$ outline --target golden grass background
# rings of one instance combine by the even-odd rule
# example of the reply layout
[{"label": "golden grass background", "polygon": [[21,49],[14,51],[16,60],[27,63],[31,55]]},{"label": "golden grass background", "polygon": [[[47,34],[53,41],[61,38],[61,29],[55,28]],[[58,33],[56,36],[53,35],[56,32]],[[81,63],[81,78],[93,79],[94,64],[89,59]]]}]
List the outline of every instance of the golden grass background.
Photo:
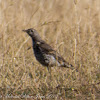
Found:
[{"label": "golden grass background", "polygon": [[[99,100],[100,98],[100,1],[98,0],[0,0],[0,97],[5,98],[6,97],[12,99],[16,96],[19,96],[15,98],[33,99],[31,98],[42,100],[42,99],[47,100]],[[74,70],[64,68],[54,67],[52,68],[51,77],[51,81],[49,78],[49,74],[46,68],[39,64],[35,59],[32,48],[29,49],[27,48],[32,47],[32,42],[28,35],[22,32],[23,29],[33,28],[32,27],[36,29],[40,34],[41,37],[56,50],[70,63],[74,65]]]}]

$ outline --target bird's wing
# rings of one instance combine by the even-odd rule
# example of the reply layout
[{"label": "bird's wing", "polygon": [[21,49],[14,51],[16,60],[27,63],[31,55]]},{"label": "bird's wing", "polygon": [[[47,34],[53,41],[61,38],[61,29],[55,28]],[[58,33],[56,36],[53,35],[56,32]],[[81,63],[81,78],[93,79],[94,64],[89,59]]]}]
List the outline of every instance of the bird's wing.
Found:
[{"label": "bird's wing", "polygon": [[37,43],[41,50],[48,54],[50,54],[54,56],[57,60],[61,61],[66,62],[61,55],[54,50],[53,51],[52,47],[43,41],[44,42],[38,43],[40,42]]},{"label": "bird's wing", "polygon": [[60,63],[62,67],[72,67],[72,65],[71,65],[67,62],[66,62],[62,56],[54,50],[53,51],[52,47],[43,41],[44,42],[37,42],[38,47],[42,50],[41,51],[45,52],[46,53],[54,56],[56,60]]},{"label": "bird's wing", "polygon": [[38,47],[43,51],[43,52],[48,53],[52,51],[54,51],[51,46],[46,43],[47,42],[41,41],[43,42],[37,42]]}]

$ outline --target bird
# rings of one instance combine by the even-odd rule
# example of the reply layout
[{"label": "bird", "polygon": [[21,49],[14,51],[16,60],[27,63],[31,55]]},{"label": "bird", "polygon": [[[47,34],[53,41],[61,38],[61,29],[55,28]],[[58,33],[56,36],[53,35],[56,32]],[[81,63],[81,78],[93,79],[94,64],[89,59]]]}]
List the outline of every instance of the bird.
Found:
[{"label": "bird", "polygon": [[46,66],[49,72],[50,70],[51,72],[51,67],[55,66],[69,68],[73,68],[73,65],[68,63],[69,62],[65,61],[65,59],[55,50],[48,44],[43,40],[42,39],[37,31],[38,30],[36,30],[33,28],[28,28],[30,29],[23,30],[21,31],[25,32],[31,37],[33,46],[32,45],[34,53],[34,54],[37,61],[44,66]]}]

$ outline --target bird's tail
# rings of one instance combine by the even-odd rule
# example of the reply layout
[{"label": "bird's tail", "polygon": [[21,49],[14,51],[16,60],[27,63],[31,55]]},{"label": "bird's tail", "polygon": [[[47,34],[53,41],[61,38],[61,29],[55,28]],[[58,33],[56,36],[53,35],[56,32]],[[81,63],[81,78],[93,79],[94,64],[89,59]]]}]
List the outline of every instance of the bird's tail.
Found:
[{"label": "bird's tail", "polygon": [[74,66],[73,65],[66,62],[65,62],[63,66],[64,67],[74,69]]}]

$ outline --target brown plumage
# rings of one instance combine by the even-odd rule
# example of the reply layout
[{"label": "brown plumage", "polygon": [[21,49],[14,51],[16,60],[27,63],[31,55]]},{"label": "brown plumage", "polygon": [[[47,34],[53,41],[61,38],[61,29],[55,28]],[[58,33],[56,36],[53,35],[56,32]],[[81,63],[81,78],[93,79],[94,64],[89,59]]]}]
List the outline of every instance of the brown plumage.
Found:
[{"label": "brown plumage", "polygon": [[38,33],[35,29],[31,28],[30,29],[24,30],[23,31],[27,33],[28,33],[28,34],[32,39],[33,44],[33,48],[34,54],[36,58],[43,66],[47,66],[47,68],[49,68],[53,66],[57,66],[61,67],[72,68],[73,66],[64,60],[64,58],[58,53],[49,45],[44,41],[43,41]]}]

